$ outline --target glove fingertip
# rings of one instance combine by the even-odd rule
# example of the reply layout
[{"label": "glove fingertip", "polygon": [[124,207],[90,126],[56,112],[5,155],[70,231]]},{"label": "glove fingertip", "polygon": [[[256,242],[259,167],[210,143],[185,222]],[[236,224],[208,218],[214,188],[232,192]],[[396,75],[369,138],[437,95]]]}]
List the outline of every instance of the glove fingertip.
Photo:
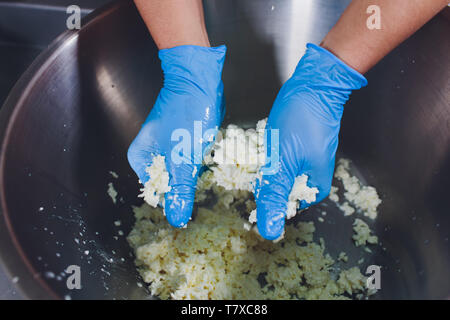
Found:
[{"label": "glove fingertip", "polygon": [[165,197],[165,206],[164,211],[169,224],[176,228],[181,228],[185,226],[189,221],[191,217],[193,208],[193,201],[189,199],[185,199],[181,197],[177,194],[175,194],[168,192]]},{"label": "glove fingertip", "polygon": [[278,210],[270,210],[268,213],[266,209],[257,209],[257,225],[260,235],[264,238],[268,240],[274,240],[278,239],[282,235],[284,231],[285,221],[285,212]]}]

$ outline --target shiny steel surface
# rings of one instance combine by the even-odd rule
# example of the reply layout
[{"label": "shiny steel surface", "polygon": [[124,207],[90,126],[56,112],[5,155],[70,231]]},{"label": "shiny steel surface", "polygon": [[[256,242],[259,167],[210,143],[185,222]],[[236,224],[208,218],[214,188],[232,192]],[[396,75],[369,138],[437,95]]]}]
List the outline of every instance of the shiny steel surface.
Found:
[{"label": "shiny steel surface", "polygon": [[[12,274],[20,276],[19,287],[30,297],[48,298],[55,297],[123,299],[148,297],[146,291],[137,285],[138,277],[126,239],[117,232],[129,233],[134,221],[129,205],[137,203],[138,184],[126,160],[126,151],[153,103],[161,85],[161,72],[156,49],[144,25],[131,1],[119,1],[94,14],[79,32],[68,32],[59,37],[33,64],[12,91],[0,113],[1,156],[0,161],[0,252],[2,260]],[[362,266],[373,263],[382,265],[382,289],[377,298],[444,298],[450,296],[450,248],[448,239],[450,231],[450,177],[450,36],[450,21],[440,14],[367,74],[369,86],[353,95],[345,109],[339,152],[353,159],[361,177],[380,191],[383,201],[375,226],[382,245]],[[213,44],[226,43],[229,49],[224,74],[227,113],[226,120],[245,125],[267,116],[277,91],[293,70],[307,42],[319,42],[335,22],[349,1],[286,0],[280,1],[258,0],[232,1],[208,0],[205,8],[209,34]],[[329,250],[334,256],[343,249],[350,251],[350,260],[354,262],[361,258],[359,251],[354,249],[349,234],[351,222],[329,205],[326,224],[318,225],[318,233],[325,236]],[[68,291],[64,279],[56,277],[71,264],[81,265],[83,290]],[[113,182],[123,200],[114,205],[106,193],[108,182]],[[303,215],[305,219],[313,219],[320,206]],[[111,169],[120,175],[115,180],[109,173]],[[116,220],[122,220],[120,228],[113,225]]]}]

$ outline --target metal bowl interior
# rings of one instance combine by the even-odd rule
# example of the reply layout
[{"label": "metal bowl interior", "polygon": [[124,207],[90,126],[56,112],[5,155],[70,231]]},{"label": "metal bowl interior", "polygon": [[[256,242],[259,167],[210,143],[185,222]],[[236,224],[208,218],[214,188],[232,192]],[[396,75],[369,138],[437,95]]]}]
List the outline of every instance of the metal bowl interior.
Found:
[{"label": "metal bowl interior", "polygon": [[[157,96],[162,78],[156,47],[131,1],[118,1],[93,14],[78,32],[68,32],[59,37],[35,62],[16,85],[1,111],[0,124],[1,132],[0,192],[1,198],[0,244],[2,260],[12,275],[20,275],[19,287],[30,298],[62,298],[69,294],[72,298],[122,299],[149,298],[147,291],[137,284],[139,279],[126,238],[118,234],[120,229],[126,236],[135,221],[129,206],[139,204],[137,179],[127,164],[126,151]],[[450,199],[447,194],[450,187],[450,38],[450,21],[440,14],[368,73],[369,86],[353,94],[345,109],[339,152],[351,158],[368,184],[376,186],[384,200],[374,227],[383,245],[364,263],[382,265],[382,288],[377,297],[395,299],[422,298],[444,298],[450,296],[450,249],[448,239],[450,228]],[[334,24],[349,1],[288,0],[275,2],[267,0],[229,1],[210,0],[205,3],[208,30],[214,44],[226,43],[229,49],[224,74],[227,111],[226,121],[247,126],[267,116],[278,90],[293,70],[307,42],[318,42]],[[319,229],[319,235],[324,235],[331,253],[352,247],[347,220],[337,211],[328,215],[329,222]],[[79,265],[82,272],[82,290],[68,290],[63,272],[70,265]],[[111,181],[122,199],[114,205],[106,192]],[[304,216],[313,220],[316,208]],[[114,179],[108,171],[118,172],[120,178]],[[360,259],[356,252],[350,252],[351,259]],[[113,225],[116,220],[123,221],[120,227]]]}]

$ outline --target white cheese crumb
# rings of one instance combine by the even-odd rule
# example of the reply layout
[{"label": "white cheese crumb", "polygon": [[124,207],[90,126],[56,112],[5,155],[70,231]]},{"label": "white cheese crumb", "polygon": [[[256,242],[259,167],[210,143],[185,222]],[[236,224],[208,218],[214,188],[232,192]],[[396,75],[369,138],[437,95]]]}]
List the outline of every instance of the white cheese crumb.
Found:
[{"label": "white cheese crumb", "polygon": [[110,197],[112,200],[115,205],[117,201],[117,196],[118,194],[114,187],[113,183],[111,181],[108,185],[107,193]]},{"label": "white cheese crumb", "polygon": [[118,179],[119,177],[119,176],[116,172],[112,171],[109,171],[110,174],[113,178]]},{"label": "white cheese crumb", "polygon": [[163,205],[164,194],[172,189],[169,185],[169,175],[166,169],[165,162],[165,157],[160,155],[156,155],[153,159],[151,166],[147,167],[146,171],[150,178],[144,185],[139,196],[143,198],[147,203],[153,207],[156,207],[159,203]]},{"label": "white cheese crumb", "polygon": [[332,186],[331,185],[330,193],[328,197],[329,197],[329,199],[336,203],[339,202],[339,196],[337,195],[338,189],[339,191],[338,187]]},{"label": "white cheese crumb", "polygon": [[344,212],[344,216],[347,216],[352,215],[355,211],[355,210],[347,201],[342,204],[339,204],[337,205],[340,210]]},{"label": "white cheese crumb", "polygon": [[287,207],[287,211],[286,218],[289,219],[293,218],[296,215],[297,211],[300,207],[300,201],[304,201],[307,203],[312,203],[316,200],[316,196],[319,191],[316,187],[311,188],[307,186],[308,176],[303,174],[295,178],[295,181],[289,196],[289,201]]},{"label": "white cheese crumb", "polygon": [[352,237],[357,247],[359,246],[366,245],[366,243],[373,244],[379,243],[378,242],[378,237],[374,235],[371,235],[371,231],[369,227],[365,222],[360,219],[356,218],[353,225],[353,229],[355,233]]},{"label": "white cheese crumb", "polygon": [[347,262],[348,261],[348,257],[346,253],[345,252],[341,252],[338,257],[338,260],[343,262]]},{"label": "white cheese crumb", "polygon": [[252,210],[249,216],[249,222],[252,224],[256,223],[257,221],[256,209],[254,210]]},{"label": "white cheese crumb", "polygon": [[[335,177],[342,182],[345,192],[344,191],[344,197],[368,218],[375,219],[377,215],[377,208],[382,201],[379,197],[375,188],[371,186],[362,186],[358,178],[350,175],[350,161],[347,159],[340,159],[335,173]],[[348,214],[352,210],[348,210],[344,213]]]},{"label": "white cheese crumb", "polygon": [[360,290],[360,288],[364,287],[365,285],[366,278],[362,275],[358,267],[354,267],[350,269],[345,271],[342,271],[339,276],[337,283],[340,289],[350,295]]}]

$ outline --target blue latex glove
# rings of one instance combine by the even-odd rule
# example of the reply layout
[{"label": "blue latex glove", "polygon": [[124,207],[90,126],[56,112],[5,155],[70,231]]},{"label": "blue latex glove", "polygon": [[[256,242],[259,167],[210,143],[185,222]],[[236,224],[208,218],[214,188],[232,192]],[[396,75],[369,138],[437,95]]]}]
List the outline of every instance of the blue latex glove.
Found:
[{"label": "blue latex glove", "polygon": [[[275,101],[267,122],[266,129],[279,129],[279,169],[277,173],[271,175],[267,174],[263,176],[264,183],[257,184],[255,191],[257,207],[257,224],[259,232],[265,239],[272,240],[279,238],[283,232],[288,198],[296,177],[304,173],[309,177],[308,186],[318,188],[319,192],[315,203],[319,202],[329,195],[335,163],[335,155],[338,144],[338,137],[344,105],[352,91],[366,85],[367,81],[362,75],[348,66],[327,50],[312,44],[308,44],[307,49],[291,78],[283,85]],[[301,203],[301,209],[312,204]],[[271,149],[270,142],[267,149]]]},{"label": "blue latex glove", "polygon": [[[151,165],[153,157],[160,154],[164,156],[169,177],[169,184],[172,189],[165,195],[165,211],[167,219],[172,226],[181,227],[187,223],[191,217],[198,175],[200,171],[202,158],[206,149],[212,142],[205,135],[207,130],[217,132],[223,119],[224,113],[223,85],[221,77],[226,51],[226,46],[211,48],[187,45],[160,50],[159,56],[164,74],[164,85],[160,92],[155,104],[137,136],[128,150],[128,159],[131,166],[143,184],[150,178],[144,169]],[[176,147],[183,138],[189,140],[188,151],[183,151]],[[194,124],[197,128],[194,135]],[[199,126],[203,132],[199,133]],[[185,138],[188,133],[189,139]]]}]

